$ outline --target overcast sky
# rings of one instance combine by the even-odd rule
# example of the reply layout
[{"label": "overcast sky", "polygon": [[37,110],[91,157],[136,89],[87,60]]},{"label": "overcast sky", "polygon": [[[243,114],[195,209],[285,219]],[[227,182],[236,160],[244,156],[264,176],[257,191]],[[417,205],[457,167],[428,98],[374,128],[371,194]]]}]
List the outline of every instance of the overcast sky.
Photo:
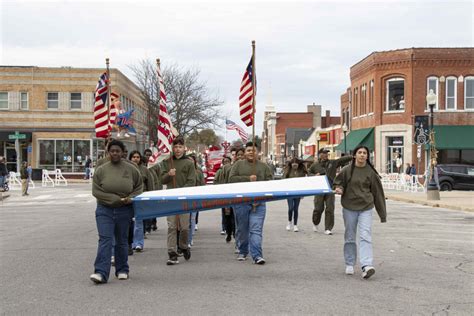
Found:
[{"label": "overcast sky", "polygon": [[238,97],[241,78],[251,55],[251,40],[257,40],[256,68],[258,81],[257,114],[257,132],[261,133],[264,108],[271,94],[273,104],[279,112],[306,112],[306,105],[316,103],[336,114],[340,114],[340,96],[349,85],[349,68],[372,52],[413,47],[472,47],[474,42],[473,27],[474,1],[264,1],[227,0],[217,1],[18,1],[0,0],[1,36],[0,65],[66,66],[79,67],[104,67],[105,56],[111,58],[111,66],[133,77],[128,67],[144,58],[161,58],[162,64],[173,63],[186,67],[198,67],[210,90],[218,93],[225,102],[223,112],[243,126],[238,116]]}]

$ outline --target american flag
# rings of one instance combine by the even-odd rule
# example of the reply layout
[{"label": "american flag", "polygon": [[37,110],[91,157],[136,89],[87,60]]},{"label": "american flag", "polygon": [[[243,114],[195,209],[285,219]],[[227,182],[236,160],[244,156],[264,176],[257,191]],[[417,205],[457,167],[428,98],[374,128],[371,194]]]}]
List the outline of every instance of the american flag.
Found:
[{"label": "american flag", "polygon": [[245,124],[247,126],[253,126],[253,115],[254,111],[253,104],[253,100],[255,96],[255,88],[252,81],[254,74],[252,64],[252,58],[247,67],[242,80],[241,84],[239,100],[240,111],[240,115],[241,119]]},{"label": "american flag", "polygon": [[118,113],[119,109],[120,98],[118,94],[114,92],[112,92],[111,95],[111,103],[109,113],[110,118],[109,120],[111,125],[116,124],[117,118]]},{"label": "american flag", "polygon": [[230,120],[226,119],[226,129],[229,130],[236,130],[238,133],[243,142],[246,143],[248,140],[248,135],[244,130],[244,129],[239,126],[234,122]]},{"label": "american flag", "polygon": [[94,111],[95,129],[97,138],[108,138],[111,127],[109,123],[109,113],[107,105],[106,107],[108,96],[108,78],[107,73],[103,73],[100,77],[98,83],[96,87],[95,96]]},{"label": "american flag", "polygon": [[173,126],[169,115],[167,109],[166,103],[167,101],[165,92],[164,87],[163,79],[160,68],[158,66],[157,71],[159,86],[159,92],[160,96],[159,107],[159,120],[157,130],[158,141],[156,145],[158,150],[150,157],[149,162],[154,164],[162,154],[167,154],[171,152],[172,148],[172,143],[174,139],[178,134],[176,130]]}]

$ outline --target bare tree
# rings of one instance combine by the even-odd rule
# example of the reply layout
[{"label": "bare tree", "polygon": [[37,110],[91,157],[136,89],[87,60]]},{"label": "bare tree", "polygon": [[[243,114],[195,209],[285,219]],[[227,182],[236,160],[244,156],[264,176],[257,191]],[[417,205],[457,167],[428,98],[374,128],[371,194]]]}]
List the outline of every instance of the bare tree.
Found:
[{"label": "bare tree", "polygon": [[[194,131],[198,131],[202,129],[215,127],[223,118],[220,114],[220,109],[223,104],[223,102],[218,95],[212,96],[207,87],[205,82],[201,81],[199,77],[201,72],[197,69],[184,69],[174,64],[162,67],[162,71],[165,89],[167,97],[167,107],[174,126],[178,131],[180,135],[188,135]],[[149,132],[151,139],[157,139],[156,134],[157,119],[159,107],[159,87],[156,69],[156,62],[144,59],[137,64],[130,67],[134,74],[138,85],[141,90],[150,114],[149,125]]]}]

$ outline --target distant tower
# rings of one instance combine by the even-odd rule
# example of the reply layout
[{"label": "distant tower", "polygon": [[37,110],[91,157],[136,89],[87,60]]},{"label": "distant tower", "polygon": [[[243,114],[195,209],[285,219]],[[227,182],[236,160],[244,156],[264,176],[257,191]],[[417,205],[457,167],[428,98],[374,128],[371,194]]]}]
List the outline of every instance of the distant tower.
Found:
[{"label": "distant tower", "polygon": [[267,96],[267,105],[265,106],[264,117],[264,131],[263,140],[265,143],[263,148],[262,148],[264,156],[273,160],[276,160],[275,155],[277,149],[275,148],[276,144],[276,112],[275,108],[272,103],[272,95],[271,84],[269,84],[269,92]]}]

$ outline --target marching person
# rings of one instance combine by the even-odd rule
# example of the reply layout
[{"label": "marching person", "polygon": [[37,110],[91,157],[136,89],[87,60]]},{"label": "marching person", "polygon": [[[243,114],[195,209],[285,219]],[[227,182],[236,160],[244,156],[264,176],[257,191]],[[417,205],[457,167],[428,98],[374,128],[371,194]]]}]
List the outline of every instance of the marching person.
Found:
[{"label": "marching person", "polygon": [[97,168],[93,176],[93,181],[92,194],[97,200],[96,217],[96,221],[99,237],[97,254],[94,265],[94,273],[89,277],[95,284],[106,283],[108,280],[110,271],[113,241],[115,235],[115,247],[114,245],[116,277],[120,280],[126,280],[129,278],[128,251],[128,232],[130,223],[133,216],[132,198],[142,193],[143,189],[143,182],[139,170],[132,164],[121,159],[126,147],[121,141],[113,140],[107,144],[107,150],[109,157],[109,161],[105,162]]},{"label": "marching person", "polygon": [[[226,242],[230,242],[233,236],[235,236],[235,223],[233,211],[231,207],[226,207],[221,210],[223,218],[223,230],[226,234]],[[224,170],[231,167],[231,157],[224,156],[222,160],[220,169],[217,172],[214,180],[214,184],[225,184],[225,174]]]},{"label": "marching person", "polygon": [[[314,198],[314,207],[312,220],[313,222],[313,231],[318,233],[318,226],[321,220],[323,212],[325,212],[325,229],[324,233],[327,235],[332,235],[332,230],[334,226],[334,219],[335,197],[333,193],[328,193],[321,195],[316,195]],[[328,153],[330,151],[323,148],[318,151],[319,159],[310,166],[309,173],[312,175],[326,175],[328,179],[330,186],[332,186],[338,168],[353,160],[351,156],[345,156],[335,160],[328,160]]]},{"label": "marching person", "polygon": [[[287,178],[304,177],[308,174],[305,166],[303,162],[297,158],[293,158],[288,162],[284,173],[283,178]],[[298,232],[299,230],[297,226],[298,218],[298,211],[301,197],[293,198],[287,199],[288,205],[288,225],[286,226],[286,230],[291,230],[292,225],[294,225],[293,230],[294,232]]]},{"label": "marching person", "polygon": [[375,208],[383,224],[387,218],[385,199],[383,188],[379,175],[369,160],[369,149],[364,146],[359,146],[354,149],[355,154],[351,165],[343,168],[341,172],[336,178],[334,182],[334,186],[337,194],[342,194],[341,201],[343,208],[343,216],[345,228],[344,241],[344,255],[346,267],[346,274],[351,275],[354,273],[354,267],[357,256],[357,248],[356,243],[357,227],[359,230],[359,239],[360,263],[362,270],[362,276],[365,280],[372,276],[375,272],[373,265],[372,237],[371,232],[373,208]]},{"label": "marching person", "polygon": [[28,191],[28,185],[29,187],[28,178],[29,178],[27,169],[28,165],[26,161],[23,161],[20,170],[20,176],[22,188],[22,196],[27,196],[29,195],[27,191]]},{"label": "marching person", "polygon": [[[149,191],[153,191],[154,187],[153,178],[150,171],[145,166],[143,163],[143,158],[140,152],[134,149],[129,156],[129,160],[136,165],[141,175],[143,183],[143,192]],[[132,249],[138,252],[143,251],[144,245],[144,220],[139,220],[135,219],[133,229]]]},{"label": "marching person", "polygon": [[[188,156],[189,158],[193,163],[195,167],[196,177],[196,186],[204,186],[205,184],[203,173],[197,162],[196,157],[194,154],[192,154]],[[196,217],[198,213],[198,212],[194,211],[190,213],[190,231],[188,237],[188,246],[190,249],[193,244],[193,239],[196,225],[197,225],[196,221]]]},{"label": "marching person", "polygon": [[[266,203],[257,203],[242,205],[238,205],[234,206],[235,217],[237,218],[236,235],[238,239],[239,254],[237,260],[242,261],[246,261],[249,251],[254,263],[261,265],[265,264],[262,251],[262,235],[264,222],[266,211]],[[229,176],[229,183],[243,182],[264,181],[272,179],[272,174],[270,169],[267,164],[262,162],[257,159],[258,155],[256,148],[252,142],[247,142],[245,150],[245,159],[236,162],[231,168]]]},{"label": "marching person", "polygon": [[[185,152],[185,145],[183,137],[177,136],[173,142],[173,160],[171,163],[171,159],[163,160],[161,168],[161,183],[166,184],[168,189],[186,187],[191,187],[195,186],[196,178],[195,168],[193,162],[186,157]],[[178,264],[177,241],[177,230],[179,233],[179,247],[184,256],[185,260],[189,260],[191,256],[191,252],[188,246],[188,240],[190,217],[189,213],[185,214],[167,216],[168,229],[167,244],[169,258],[166,265],[171,265]],[[174,166],[170,166],[172,162]]]}]

